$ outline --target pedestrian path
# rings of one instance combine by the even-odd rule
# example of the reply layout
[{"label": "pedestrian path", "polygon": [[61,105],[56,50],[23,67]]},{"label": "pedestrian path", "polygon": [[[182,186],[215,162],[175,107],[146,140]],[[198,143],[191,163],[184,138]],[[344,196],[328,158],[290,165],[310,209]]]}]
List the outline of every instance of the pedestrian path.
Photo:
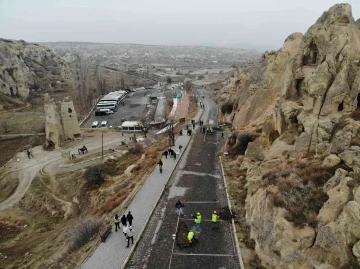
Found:
[{"label": "pedestrian path", "polygon": [[[134,241],[135,245],[139,236],[145,228],[148,221],[164,189],[166,184],[185,150],[192,136],[183,135],[178,137],[175,142],[175,147],[172,148],[177,150],[180,144],[183,148],[175,160],[169,157],[167,159],[164,157],[162,158],[163,164],[163,172],[159,173],[159,167],[157,166],[150,175],[125,212],[118,212],[122,215],[130,211],[134,217],[132,228],[134,229]],[[134,245],[129,248],[126,248],[127,240],[120,230],[116,233],[113,226],[113,232],[110,234],[105,243],[101,243],[91,256],[84,263],[80,268],[87,269],[98,269],[103,268],[110,269],[114,268],[118,269],[125,265],[126,261],[130,256],[134,248]],[[200,119],[201,113],[200,109],[195,118],[196,122]],[[183,134],[187,134],[184,130]]]}]

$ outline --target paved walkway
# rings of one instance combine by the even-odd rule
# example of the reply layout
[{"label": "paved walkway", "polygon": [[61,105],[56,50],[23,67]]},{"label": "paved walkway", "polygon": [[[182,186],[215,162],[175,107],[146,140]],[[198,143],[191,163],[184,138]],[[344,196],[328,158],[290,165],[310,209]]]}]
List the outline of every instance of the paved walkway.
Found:
[{"label": "paved walkway", "polygon": [[[157,203],[160,198],[165,186],[171,175],[190,140],[190,136],[183,135],[178,137],[175,142],[174,150],[178,148],[179,144],[183,146],[183,150],[178,154],[176,161],[168,157],[167,159],[163,158],[163,172],[161,175],[158,167],[152,172],[125,212],[118,212],[121,214],[131,211],[134,217],[133,223],[134,235],[134,240],[137,241],[140,233],[144,230],[151,215]],[[109,269],[114,268],[118,269],[123,266],[134,249],[135,244],[129,248],[126,248],[127,241],[121,231],[115,233],[114,226],[113,228],[113,232],[110,234],[105,243],[101,243],[91,256],[86,260],[82,266],[83,269],[97,269],[104,268]],[[194,120],[198,121],[201,115],[202,110],[199,110]],[[185,130],[183,133],[186,134]]]}]

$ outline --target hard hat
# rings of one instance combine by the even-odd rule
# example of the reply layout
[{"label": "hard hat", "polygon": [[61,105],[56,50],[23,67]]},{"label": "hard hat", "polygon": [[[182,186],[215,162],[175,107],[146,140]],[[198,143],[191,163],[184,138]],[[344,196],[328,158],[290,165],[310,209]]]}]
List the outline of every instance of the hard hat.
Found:
[{"label": "hard hat", "polygon": [[200,215],[200,212],[197,212],[197,215]]},{"label": "hard hat", "polygon": [[216,213],[216,211],[213,212]]}]

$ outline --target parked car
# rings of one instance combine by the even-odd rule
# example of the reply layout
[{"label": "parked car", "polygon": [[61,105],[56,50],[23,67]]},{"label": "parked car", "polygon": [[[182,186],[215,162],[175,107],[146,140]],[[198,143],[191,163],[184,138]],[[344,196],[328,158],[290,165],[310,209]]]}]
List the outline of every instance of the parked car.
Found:
[{"label": "parked car", "polygon": [[99,123],[98,121],[95,121],[93,122],[91,127],[93,128],[97,128],[97,127]]},{"label": "parked car", "polygon": [[107,121],[102,121],[101,124],[101,128],[106,128],[107,126]]},{"label": "parked car", "polygon": [[115,113],[111,110],[109,109],[99,109],[95,111],[95,116],[103,116]]},{"label": "parked car", "polygon": [[122,117],[121,122],[125,122],[126,120],[127,119],[123,118]]}]

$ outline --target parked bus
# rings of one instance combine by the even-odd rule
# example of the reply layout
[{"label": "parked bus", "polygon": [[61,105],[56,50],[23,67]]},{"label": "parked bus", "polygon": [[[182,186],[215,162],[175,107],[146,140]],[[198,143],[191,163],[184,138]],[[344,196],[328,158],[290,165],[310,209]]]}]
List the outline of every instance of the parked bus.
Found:
[{"label": "parked bus", "polygon": [[106,103],[98,103],[96,108],[98,109],[96,110],[105,109],[109,109],[115,112],[116,110],[117,112],[117,106],[116,104]]}]

